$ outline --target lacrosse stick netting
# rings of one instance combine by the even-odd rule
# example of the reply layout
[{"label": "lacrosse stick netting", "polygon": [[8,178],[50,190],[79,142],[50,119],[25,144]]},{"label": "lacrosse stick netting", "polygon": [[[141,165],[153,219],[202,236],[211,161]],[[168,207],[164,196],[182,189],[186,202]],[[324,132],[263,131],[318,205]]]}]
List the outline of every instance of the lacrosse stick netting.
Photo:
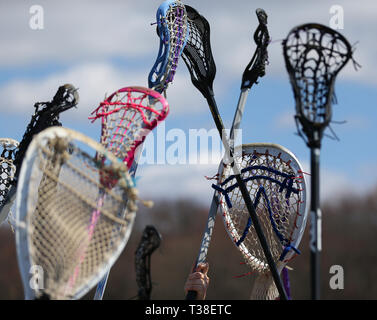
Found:
[{"label": "lacrosse stick netting", "polygon": [[128,168],[130,168],[134,160],[137,147],[142,144],[149,132],[154,129],[157,125],[167,117],[169,110],[169,106],[165,98],[155,91],[144,87],[127,87],[117,91],[104,101],[100,105],[93,113],[95,116],[88,118],[94,121],[100,117],[102,122],[101,144],[110,152],[127,164]]},{"label": "lacrosse stick netting", "polygon": [[[59,88],[51,102],[39,102],[34,104],[35,111],[20,143],[18,151],[16,155],[15,164],[19,170],[27,149],[34,136],[50,126],[59,126],[63,125],[59,121],[60,113],[61,113],[77,106],[79,100],[79,96],[76,88],[70,84],[65,84]],[[18,173],[16,173],[17,177]]]},{"label": "lacrosse stick netting", "polygon": [[77,90],[70,84],[66,84],[59,87],[54,97],[51,102],[39,102],[34,104],[35,111],[30,121],[15,153],[13,163],[16,169],[14,178],[12,184],[6,197],[0,205],[0,224],[7,217],[15,199],[18,177],[26,151],[34,135],[38,134],[45,129],[52,126],[61,126],[59,119],[60,113],[69,110],[77,105],[79,98]]},{"label": "lacrosse stick netting", "polygon": [[[352,57],[353,52],[350,44],[341,34],[330,28],[319,24],[306,24],[293,28],[283,42],[283,50],[286,66],[290,79],[294,94],[296,105],[296,121],[300,136],[306,141],[309,146],[319,147],[320,145],[323,132],[330,122],[332,117],[332,103],[336,101],[334,91],[334,85],[336,77],[339,72]],[[300,122],[302,129],[298,128]],[[307,136],[306,140],[302,132]]]},{"label": "lacrosse stick netting", "polygon": [[151,226],[146,226],[143,232],[141,240],[137,249],[135,253],[135,260],[136,280],[138,287],[138,300],[150,300],[152,290],[151,269],[151,257],[154,251],[160,246],[161,242],[161,236],[155,227]]},{"label": "lacrosse stick netting", "polygon": [[[0,138],[1,155],[0,156],[0,207],[2,207],[7,197],[12,182],[15,175],[16,168],[14,164],[15,153],[17,150],[19,144],[16,140],[8,138]],[[0,221],[3,221],[6,217],[1,216]]]},{"label": "lacrosse stick netting", "polygon": [[157,24],[157,33],[160,39],[160,44],[157,58],[155,63],[152,68],[148,77],[148,86],[161,93],[167,89],[169,83],[173,81],[178,64],[179,59],[187,42],[189,31],[187,24],[187,16],[185,6],[178,0],[167,0],[162,3],[158,9],[156,14]]},{"label": "lacrosse stick netting", "polygon": [[204,96],[207,100],[207,97],[213,95],[213,82],[216,75],[216,67],[212,53],[210,41],[210,26],[207,20],[202,16],[193,8],[187,5],[185,5],[188,17],[189,38],[183,52],[182,57],[190,73],[191,79],[193,84]]},{"label": "lacrosse stick netting", "polygon": [[[306,207],[306,185],[301,166],[295,156],[290,151],[278,145],[257,143],[242,145],[242,156],[238,152],[235,156],[235,160],[240,166],[242,179],[245,183],[249,192],[274,260],[280,273],[285,265],[290,261],[295,254],[299,253],[298,248],[305,226],[307,218]],[[223,173],[219,175],[219,185],[212,185],[219,193],[219,200],[225,227],[230,237],[242,254],[246,262],[254,272],[259,273],[250,298],[255,299],[277,299],[279,295],[272,277],[263,251],[236,181],[229,165],[224,165]]]},{"label": "lacrosse stick netting", "polygon": [[[127,167],[97,143],[82,134],[63,128],[53,127],[42,132],[34,138],[28,150],[21,170],[17,192],[16,221],[16,238],[18,261],[24,285],[26,299],[46,297],[50,299],[78,299],[94,286],[118,258],[126,243],[132,228],[137,208],[135,202],[137,197],[133,182],[127,171]],[[42,289],[39,285],[31,286],[30,272],[34,266],[39,266],[39,284],[43,284]],[[98,205],[98,195],[101,190],[106,196],[102,200],[101,206]],[[93,224],[93,211],[99,212],[96,222]]]}]

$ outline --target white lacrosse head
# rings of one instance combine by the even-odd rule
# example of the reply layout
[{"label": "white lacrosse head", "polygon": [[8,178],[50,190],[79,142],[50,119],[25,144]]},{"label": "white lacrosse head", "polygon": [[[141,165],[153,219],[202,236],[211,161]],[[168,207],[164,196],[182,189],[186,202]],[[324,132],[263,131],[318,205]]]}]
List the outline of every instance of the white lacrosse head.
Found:
[{"label": "white lacrosse head", "polygon": [[[306,185],[301,166],[297,159],[292,152],[281,146],[274,144],[256,143],[242,145],[242,155],[236,153],[234,158],[241,171],[241,176],[248,189],[263,231],[279,273],[298,251],[298,247],[304,231],[307,218]],[[236,181],[233,174],[233,169],[228,165],[224,165],[223,171],[219,177],[219,185],[214,187],[219,191],[219,199],[225,227],[230,237],[242,254],[246,262],[253,270],[259,274],[259,282],[263,283],[264,287],[254,288],[259,292],[252,298],[265,299],[274,299],[279,296],[271,275],[268,264]]]},{"label": "white lacrosse head", "polygon": [[27,151],[19,177],[16,206],[16,240],[18,260],[24,286],[26,299],[47,297],[51,299],[78,299],[91,289],[104,275],[117,259],[127,242],[132,229],[137,208],[135,204],[137,197],[133,182],[127,171],[127,166],[103,148],[100,144],[77,132],[59,127],[52,127],[35,136]]}]

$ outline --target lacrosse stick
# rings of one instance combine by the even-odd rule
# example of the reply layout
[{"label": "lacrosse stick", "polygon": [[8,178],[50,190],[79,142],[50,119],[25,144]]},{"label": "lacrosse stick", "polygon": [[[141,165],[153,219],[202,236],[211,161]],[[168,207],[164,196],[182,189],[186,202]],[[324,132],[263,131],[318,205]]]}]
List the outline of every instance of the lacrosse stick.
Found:
[{"label": "lacrosse stick", "polygon": [[45,129],[52,126],[61,126],[59,119],[60,113],[77,106],[79,98],[77,91],[71,84],[65,84],[59,88],[52,101],[50,102],[40,102],[35,104],[35,113],[34,113],[15,154],[13,164],[15,167],[15,175],[11,186],[5,200],[4,200],[0,206],[0,224],[6,219],[15,199],[18,181],[18,177],[23,159],[27,149],[32,140],[33,136],[39,133]]},{"label": "lacrosse stick", "polygon": [[[16,168],[14,165],[14,159],[15,153],[18,147],[19,143],[18,141],[8,138],[0,138],[0,145],[2,150],[0,157],[0,207],[2,207],[5,201],[15,174]],[[4,210],[0,216],[0,221],[4,221],[9,213]],[[1,215],[5,213],[5,216]]]},{"label": "lacrosse stick", "polygon": [[207,101],[214,121],[223,143],[228,158],[232,164],[236,179],[246,205],[250,214],[258,236],[265,254],[275,282],[280,294],[282,301],[287,299],[282,282],[260,225],[256,212],[245,184],[242,179],[237,165],[233,160],[233,148],[231,148],[226,136],[223,123],[218,110],[213,91],[213,81],[216,73],[216,69],[210,46],[210,27],[208,21],[195,10],[192,7],[186,6],[190,35],[183,52],[182,56],[190,73],[192,82],[197,89],[203,94]]},{"label": "lacrosse stick", "polygon": [[[115,92],[108,98],[92,113],[96,115],[90,118],[94,121],[100,117],[102,122],[101,137],[101,143],[106,149],[124,162],[130,170],[131,177],[135,174],[137,167],[137,161],[135,161],[135,154],[140,156],[142,144],[149,132],[157,126],[159,122],[164,121],[168,114],[169,108],[167,101],[162,95],[153,90],[141,87],[126,87]],[[95,297],[96,300],[101,300],[103,296],[109,273],[107,273],[97,286]]]},{"label": "lacrosse stick", "polygon": [[[137,194],[126,166],[99,144],[78,132],[53,126],[35,136],[26,153],[19,177],[16,205],[16,239],[18,262],[24,286],[26,299],[78,299],[93,287],[120,255],[128,239],[135,218]],[[105,190],[105,196],[102,207],[98,209],[96,196],[100,190]],[[100,210],[101,214],[95,227],[91,230],[93,210]],[[83,256],[85,250],[85,257],[81,262],[81,267],[76,274],[78,262]],[[71,276],[76,273],[73,283]],[[116,235],[114,229],[118,230]]]},{"label": "lacrosse stick", "polygon": [[187,41],[189,32],[187,26],[187,17],[185,7],[179,0],[165,0],[160,6],[157,11],[156,17],[157,19],[157,32],[160,38],[160,44],[157,58],[155,63],[152,68],[148,77],[148,86],[160,93],[165,92],[169,83],[173,81],[180,57]]},{"label": "lacrosse stick", "polygon": [[296,109],[295,119],[299,134],[304,140],[310,149],[311,155],[311,226],[310,239],[311,261],[311,277],[312,299],[320,299],[320,253],[322,249],[321,238],[321,232],[322,216],[320,208],[319,189],[319,167],[321,142],[324,131],[330,123],[332,116],[332,102],[335,102],[334,87],[336,77],[339,72],[352,57],[352,49],[348,41],[339,33],[325,26],[318,24],[306,24],[293,28],[283,42],[283,50],[286,66],[295,97]]},{"label": "lacrosse stick", "polygon": [[[268,55],[267,48],[270,39],[267,27],[267,15],[263,9],[257,9],[256,12],[259,24],[254,34],[254,40],[257,46],[257,47],[253,55],[242,76],[241,91],[230,132],[230,137],[231,145],[234,145],[235,133],[240,127],[244,109],[249,92],[252,86],[257,83],[258,78],[265,76],[265,67],[268,61]],[[215,191],[210,208],[205,231],[202,240],[198,256],[196,260],[194,268],[200,263],[204,263],[205,262],[209,246],[213,230],[218,207],[218,199]],[[196,300],[196,291],[189,291],[186,300]],[[221,173],[223,168],[220,166],[217,172]]]},{"label": "lacrosse stick", "polygon": [[[235,154],[235,160],[241,169],[241,175],[254,202],[253,203],[277,268],[280,273],[288,262],[298,253],[298,246],[304,232],[307,218],[306,201],[306,185],[301,166],[295,156],[288,150],[278,145],[261,143],[242,145],[242,154]],[[279,296],[263,251],[259,243],[254,224],[242,199],[238,183],[235,179],[232,169],[229,165],[223,163],[223,170],[219,177],[218,184],[213,186],[219,193],[219,201],[225,227],[230,237],[243,256],[246,262],[257,275],[250,299],[267,300],[277,299]]]},{"label": "lacrosse stick", "polygon": [[150,300],[151,293],[152,289],[151,272],[151,256],[156,249],[160,246],[161,242],[161,236],[155,227],[151,226],[146,226],[143,232],[142,238],[137,249],[135,253],[135,259],[136,281],[139,289],[138,292],[138,300]]}]

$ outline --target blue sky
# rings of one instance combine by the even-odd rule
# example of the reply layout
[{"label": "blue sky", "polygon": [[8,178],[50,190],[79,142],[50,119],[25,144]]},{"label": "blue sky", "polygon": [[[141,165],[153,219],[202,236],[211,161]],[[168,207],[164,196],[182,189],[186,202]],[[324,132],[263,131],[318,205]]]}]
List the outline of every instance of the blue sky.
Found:
[{"label": "blue sky", "polygon": [[[230,126],[238,99],[241,76],[255,48],[251,38],[257,24],[254,10],[261,6],[269,15],[269,27],[273,42],[270,46],[270,61],[266,76],[250,91],[242,124],[244,142],[271,142],[280,144],[293,151],[309,171],[309,151],[302,140],[295,135],[293,95],[283,61],[280,40],[284,38],[292,27],[305,22],[318,22],[328,25],[331,17],[329,10],[333,4],[341,5],[344,10],[344,29],[340,30],[356,47],[355,58],[363,67],[356,73],[351,62],[339,75],[335,84],[339,104],[334,106],[334,120],[347,121],[344,125],[332,125],[341,141],[324,138],[321,156],[322,197],[328,199],[342,192],[363,192],[377,184],[377,153],[376,149],[377,127],[375,123],[377,116],[377,81],[375,75],[375,61],[377,46],[372,40],[376,38],[377,24],[375,17],[377,5],[373,0],[357,3],[349,0],[308,2],[296,0],[279,1],[275,0],[255,1],[240,0],[236,2],[207,0],[183,1],[195,7],[211,24],[213,53],[218,69],[214,85],[219,108],[226,126]],[[20,2],[1,2],[0,7],[0,38],[3,50],[0,54],[0,93],[2,100],[0,107],[0,136],[20,140],[33,112],[34,102],[51,100],[59,85],[69,82],[79,88],[80,102],[77,110],[71,110],[62,116],[63,125],[82,132],[98,140],[100,130],[99,123],[91,124],[86,118],[105,96],[122,87],[134,85],[146,86],[148,74],[156,58],[159,42],[152,24],[160,1],[83,1],[77,2],[38,1],[44,10],[44,30],[30,30],[30,7],[36,3],[28,0]],[[173,197],[192,197],[205,204],[210,202],[210,183],[202,176],[216,174],[217,161],[203,165],[145,165],[140,168],[140,188],[144,198]],[[205,101],[192,85],[185,65],[181,60],[176,77],[167,94],[171,110],[165,124],[167,130],[178,128],[187,133],[190,129],[213,128],[214,124]]]}]

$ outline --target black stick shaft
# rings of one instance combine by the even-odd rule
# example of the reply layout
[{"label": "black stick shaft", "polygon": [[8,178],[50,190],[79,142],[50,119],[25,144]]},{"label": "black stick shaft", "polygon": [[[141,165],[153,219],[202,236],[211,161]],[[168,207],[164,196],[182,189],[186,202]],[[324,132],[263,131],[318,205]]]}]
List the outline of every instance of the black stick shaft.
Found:
[{"label": "black stick shaft", "polygon": [[[246,186],[234,161],[233,162],[233,168],[236,180],[250,215],[253,224],[262,248],[264,253],[276,286],[280,296],[280,300],[287,300],[287,296],[285,290],[275,263],[273,259],[272,255],[269,249],[267,241],[265,237],[262,229],[249,193]],[[225,135],[224,126],[218,110],[216,102],[212,94],[207,100],[210,109],[216,126],[224,145],[226,151],[233,161],[233,151],[229,144],[227,139],[223,136],[223,132]]]},{"label": "black stick shaft", "polygon": [[320,209],[319,180],[320,170],[319,171],[320,155],[320,149],[315,147],[314,147],[310,149],[311,151],[311,225],[310,240],[311,262],[311,296],[312,300],[320,300],[320,255],[322,248],[322,237],[321,233],[322,225],[322,217]]}]

